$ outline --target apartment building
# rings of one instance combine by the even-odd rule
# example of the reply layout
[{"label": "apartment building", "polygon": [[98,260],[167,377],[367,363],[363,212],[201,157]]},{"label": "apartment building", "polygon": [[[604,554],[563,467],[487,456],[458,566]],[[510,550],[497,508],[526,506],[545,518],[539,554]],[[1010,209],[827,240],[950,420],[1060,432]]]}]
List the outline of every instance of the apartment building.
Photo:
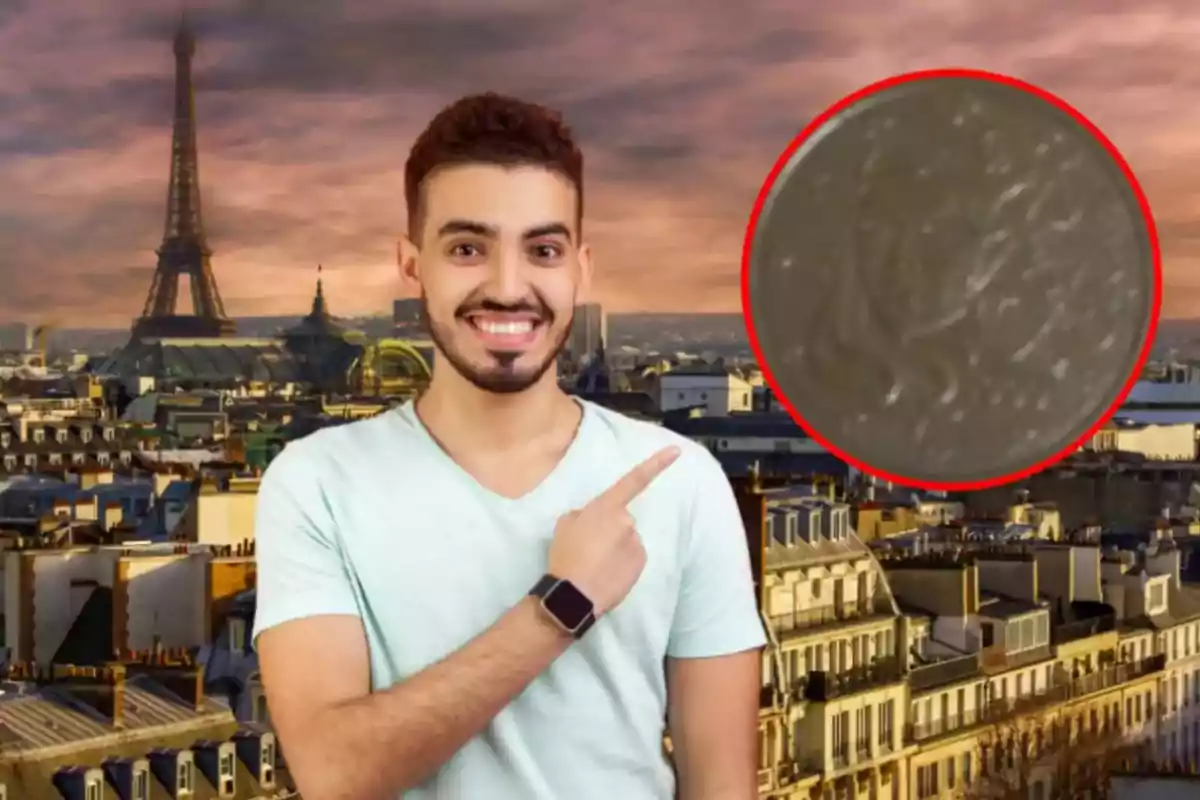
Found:
[{"label": "apartment building", "polygon": [[761,755],[759,782],[761,797],[904,797],[906,743],[905,739],[904,624],[876,560],[850,527],[848,505],[833,501],[809,487],[764,488],[752,483],[739,487],[739,498],[749,531],[762,612],[770,643],[764,655],[764,681],[760,719]]},{"label": "apartment building", "polygon": [[1099,549],[1047,545],[1030,551],[990,550],[964,555],[940,553],[884,559],[883,566],[901,607],[910,618],[912,667],[908,677],[911,725],[910,796],[917,800],[961,796],[981,781],[1002,786],[1028,785],[1031,798],[1047,798],[1083,776],[1063,773],[1065,752],[1077,754],[1081,771],[1089,765],[1082,755],[1089,747],[1104,748],[1154,736],[1153,708],[1165,662],[1161,655],[1148,651],[1142,658],[1122,659],[1118,616],[1102,600]]},{"label": "apartment building", "polygon": [[1154,754],[1158,759],[1185,763],[1200,761],[1200,587],[1181,583],[1181,552],[1172,539],[1158,541],[1139,552],[1125,551],[1109,552],[1103,557],[1101,566],[1107,599],[1128,623],[1122,639],[1123,654],[1127,659],[1144,658],[1148,654],[1160,654],[1166,662],[1155,703],[1158,728]]},{"label": "apartment building", "polygon": [[1099,547],[1039,543],[1032,546],[885,558],[881,562],[901,610],[910,618],[909,718],[911,797],[918,799],[960,796],[981,780],[993,785],[1027,785],[1031,798],[1048,798],[1088,782],[1090,771],[1112,768],[1116,759],[1133,755],[1190,760],[1200,755],[1196,716],[1200,711],[1200,594],[1178,580],[1178,551],[1105,554]]}]

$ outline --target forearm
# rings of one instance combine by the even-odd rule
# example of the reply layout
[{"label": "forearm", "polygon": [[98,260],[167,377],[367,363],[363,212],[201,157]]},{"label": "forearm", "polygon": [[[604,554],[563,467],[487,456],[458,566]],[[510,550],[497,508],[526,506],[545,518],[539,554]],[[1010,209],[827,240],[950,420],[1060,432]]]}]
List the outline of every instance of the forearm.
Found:
[{"label": "forearm", "polygon": [[312,719],[310,738],[298,743],[284,742],[302,793],[326,800],[370,800],[393,797],[426,781],[468,741],[481,732],[500,711],[570,646],[572,640],[543,617],[535,599],[526,598],[503,616],[493,626],[459,650],[390,689],[329,708]]}]

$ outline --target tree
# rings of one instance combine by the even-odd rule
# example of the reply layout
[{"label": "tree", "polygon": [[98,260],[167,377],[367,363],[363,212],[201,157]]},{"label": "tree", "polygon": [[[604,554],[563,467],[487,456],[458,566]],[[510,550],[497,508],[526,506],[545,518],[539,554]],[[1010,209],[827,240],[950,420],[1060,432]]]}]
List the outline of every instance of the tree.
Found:
[{"label": "tree", "polygon": [[1110,774],[1128,761],[1137,759],[1143,751],[1143,745],[1129,742],[1114,719],[1093,709],[1065,712],[1052,709],[1044,714],[1016,717],[993,724],[980,738],[979,765],[975,781],[965,794],[971,800],[1039,800],[1087,798],[1101,800],[1108,797]]}]

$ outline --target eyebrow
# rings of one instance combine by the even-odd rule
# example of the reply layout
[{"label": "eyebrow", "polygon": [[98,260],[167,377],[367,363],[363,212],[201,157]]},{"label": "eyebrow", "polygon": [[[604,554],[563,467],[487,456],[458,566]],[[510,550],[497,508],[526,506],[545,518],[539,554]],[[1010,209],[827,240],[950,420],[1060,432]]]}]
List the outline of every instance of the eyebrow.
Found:
[{"label": "eyebrow", "polygon": [[[466,233],[493,238],[499,237],[499,230],[494,226],[477,221],[458,219],[446,221],[438,230],[438,235],[443,236]],[[549,236],[562,236],[570,241],[572,237],[569,227],[562,223],[550,223],[529,228],[521,237],[525,240],[529,240]]]}]

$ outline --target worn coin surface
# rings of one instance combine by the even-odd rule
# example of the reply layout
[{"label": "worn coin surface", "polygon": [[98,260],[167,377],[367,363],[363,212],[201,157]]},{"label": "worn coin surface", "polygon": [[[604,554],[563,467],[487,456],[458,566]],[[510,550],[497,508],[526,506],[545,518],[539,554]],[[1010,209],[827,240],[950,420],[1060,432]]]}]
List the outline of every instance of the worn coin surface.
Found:
[{"label": "worn coin surface", "polygon": [[1003,481],[1065,454],[1119,401],[1155,327],[1159,299],[1157,239],[1141,191],[1112,145],[1057,100],[998,76],[965,72],[916,77],[868,93],[833,114],[787,156],[749,232],[745,280],[747,322],[765,374],[805,429],[849,461],[900,482],[948,488]]}]

